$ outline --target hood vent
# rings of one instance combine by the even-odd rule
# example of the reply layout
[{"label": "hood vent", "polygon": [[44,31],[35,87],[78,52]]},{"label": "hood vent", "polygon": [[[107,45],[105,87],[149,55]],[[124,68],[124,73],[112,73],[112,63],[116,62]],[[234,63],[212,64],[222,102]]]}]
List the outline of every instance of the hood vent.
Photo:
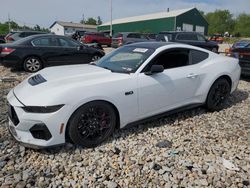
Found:
[{"label": "hood vent", "polygon": [[41,76],[43,75],[38,74],[36,75],[35,75],[28,79],[28,83],[33,86],[43,83],[47,81],[46,79]]}]

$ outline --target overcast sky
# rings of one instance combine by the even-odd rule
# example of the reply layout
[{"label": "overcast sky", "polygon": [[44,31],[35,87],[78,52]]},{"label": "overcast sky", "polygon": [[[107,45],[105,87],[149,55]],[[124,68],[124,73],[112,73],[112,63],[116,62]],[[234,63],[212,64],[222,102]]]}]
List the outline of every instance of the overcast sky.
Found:
[{"label": "overcast sky", "polygon": [[[110,20],[110,0],[0,0],[0,22],[4,22],[8,20],[8,12],[11,19],[15,21],[21,25],[25,24],[29,26],[35,26],[32,24],[38,24],[43,27],[49,27],[55,20],[66,21],[79,22],[84,14],[85,18],[100,16],[103,21],[106,22]],[[244,12],[250,14],[250,0],[113,0],[113,18],[120,18],[145,14],[163,11],[166,11],[168,7],[171,10],[195,7],[205,12],[209,12],[218,9],[228,9],[236,15]]]}]

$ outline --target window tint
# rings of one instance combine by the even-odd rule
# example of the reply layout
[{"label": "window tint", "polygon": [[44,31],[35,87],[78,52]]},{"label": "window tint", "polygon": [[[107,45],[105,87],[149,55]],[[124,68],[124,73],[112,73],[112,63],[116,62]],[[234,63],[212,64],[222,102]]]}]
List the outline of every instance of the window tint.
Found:
[{"label": "window tint", "polygon": [[115,38],[123,37],[124,36],[120,33],[117,33],[112,37]]},{"label": "window tint", "polygon": [[63,38],[59,38],[59,40],[60,46],[67,47],[75,47],[79,46],[79,44],[71,40],[70,40]]},{"label": "window tint", "polygon": [[198,40],[197,37],[197,35],[195,34],[178,34],[176,39],[179,40]]},{"label": "window tint", "polygon": [[208,53],[196,50],[191,50],[190,53],[191,59],[191,63],[189,64],[196,64],[201,62],[208,58],[209,54]]},{"label": "window tint", "polygon": [[[164,69],[176,68],[179,67],[189,65],[189,50],[187,49],[176,49],[172,50],[164,52],[157,57],[153,60],[152,64],[161,65],[165,68]],[[151,66],[147,68],[147,72],[149,70]]]},{"label": "window tint", "polygon": [[130,35],[129,33],[127,37],[130,38],[141,38],[141,36],[139,34],[135,33],[130,33]]},{"label": "window tint", "polygon": [[25,32],[23,32],[19,34],[19,37],[26,37]]},{"label": "window tint", "polygon": [[205,37],[204,37],[201,35],[197,35],[198,41],[203,41],[204,42],[206,40]]},{"label": "window tint", "polygon": [[39,38],[41,39],[36,39],[32,41],[32,44],[35,46],[50,46],[49,38]]}]

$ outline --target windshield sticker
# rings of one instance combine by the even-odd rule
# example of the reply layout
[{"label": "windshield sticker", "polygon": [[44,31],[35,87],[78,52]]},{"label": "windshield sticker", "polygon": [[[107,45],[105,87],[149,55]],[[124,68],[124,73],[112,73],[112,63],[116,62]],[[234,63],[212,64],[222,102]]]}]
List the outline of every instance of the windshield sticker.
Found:
[{"label": "windshield sticker", "polygon": [[145,53],[149,50],[148,49],[142,48],[137,48],[132,51],[135,52]]}]

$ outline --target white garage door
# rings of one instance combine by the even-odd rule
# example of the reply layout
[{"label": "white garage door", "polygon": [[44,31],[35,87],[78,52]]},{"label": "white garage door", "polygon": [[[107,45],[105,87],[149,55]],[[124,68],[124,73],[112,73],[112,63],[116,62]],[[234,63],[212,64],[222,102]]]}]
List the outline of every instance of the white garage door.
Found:
[{"label": "white garage door", "polygon": [[193,31],[193,25],[189,24],[187,24],[183,23],[183,31]]},{"label": "white garage door", "polygon": [[196,27],[195,31],[200,33],[204,34],[205,28],[206,27],[200,26],[196,26]]}]

